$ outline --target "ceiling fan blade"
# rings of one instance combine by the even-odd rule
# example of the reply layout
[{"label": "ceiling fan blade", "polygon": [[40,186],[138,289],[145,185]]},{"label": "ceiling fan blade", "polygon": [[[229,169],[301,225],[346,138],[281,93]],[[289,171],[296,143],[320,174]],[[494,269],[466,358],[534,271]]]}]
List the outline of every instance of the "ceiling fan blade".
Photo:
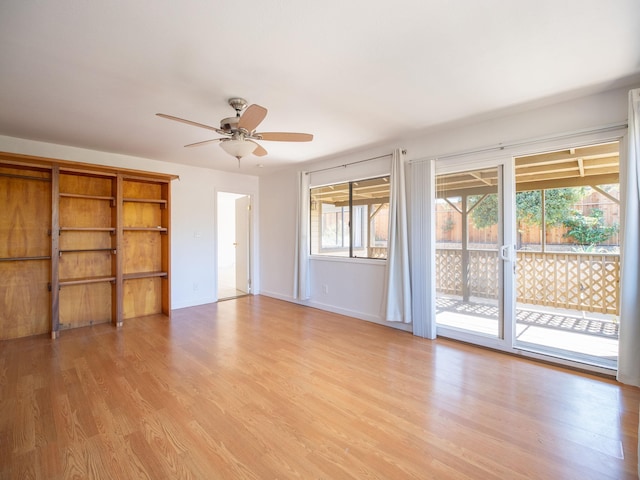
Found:
[{"label": "ceiling fan blade", "polygon": [[214,131],[221,134],[225,134],[225,132],[218,128],[207,125],[192,121],[184,119],[170,115],[161,113],[157,113],[156,115],[163,118],[175,121],[202,128]]},{"label": "ceiling fan blade", "polygon": [[221,138],[217,138],[219,139],[214,139],[198,142],[185,145],[185,147],[190,147],[199,146],[215,142],[222,140]]},{"label": "ceiling fan blade", "polygon": [[261,123],[266,116],[267,112],[267,109],[257,104],[253,104],[248,107],[241,116],[238,125],[238,129],[244,129],[248,132],[253,132],[257,126]]},{"label": "ceiling fan blade", "polygon": [[253,155],[258,156],[263,156],[267,155],[267,151],[260,145],[258,143],[251,140],[246,140],[256,145],[256,149],[253,151]]},{"label": "ceiling fan blade", "polygon": [[301,142],[307,142],[313,140],[313,135],[305,133],[278,132],[277,132],[261,132],[254,135],[262,140],[273,141]]}]

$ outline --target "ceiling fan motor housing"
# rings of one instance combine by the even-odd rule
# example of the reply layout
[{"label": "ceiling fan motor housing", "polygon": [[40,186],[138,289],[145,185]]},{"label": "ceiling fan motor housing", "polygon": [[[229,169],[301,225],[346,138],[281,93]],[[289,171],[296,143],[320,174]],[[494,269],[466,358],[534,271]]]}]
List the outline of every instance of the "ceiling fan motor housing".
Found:
[{"label": "ceiling fan motor housing", "polygon": [[239,117],[230,117],[222,119],[220,123],[220,128],[226,132],[230,133],[236,130],[238,125]]}]

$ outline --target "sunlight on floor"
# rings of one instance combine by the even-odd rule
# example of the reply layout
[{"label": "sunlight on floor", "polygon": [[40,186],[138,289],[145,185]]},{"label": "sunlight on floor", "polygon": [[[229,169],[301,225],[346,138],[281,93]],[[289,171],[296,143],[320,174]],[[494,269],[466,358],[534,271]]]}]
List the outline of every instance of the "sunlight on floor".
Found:
[{"label": "sunlight on floor", "polygon": [[[610,368],[616,366],[618,351],[618,324],[603,317],[595,315],[584,316],[577,312],[568,312],[564,310],[542,309],[537,307],[529,309],[521,307],[517,309],[516,338],[515,346],[518,348],[539,347],[545,351],[560,357]],[[497,306],[481,303],[465,303],[457,299],[440,298],[437,304],[436,316],[438,325],[497,338],[499,334],[498,311]]]}]

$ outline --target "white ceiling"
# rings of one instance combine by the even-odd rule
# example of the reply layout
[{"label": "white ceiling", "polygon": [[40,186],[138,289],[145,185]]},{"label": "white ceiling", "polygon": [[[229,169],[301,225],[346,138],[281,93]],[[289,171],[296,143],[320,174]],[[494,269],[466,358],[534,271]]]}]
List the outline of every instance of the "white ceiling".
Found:
[{"label": "white ceiling", "polygon": [[439,125],[551,99],[570,98],[638,80],[640,72],[640,0],[394,0],[327,0],[312,2],[296,0],[245,0],[241,2],[206,0],[55,0],[3,0],[0,4],[0,134],[237,172],[237,162],[215,144],[185,149],[182,145],[218,137],[217,133],[155,117],[158,111],[218,127],[220,119],[234,114],[226,99],[238,95],[270,109],[259,130],[306,132],[316,135],[312,143],[261,142],[270,155],[243,159],[242,173],[261,174],[291,163],[326,157],[380,143],[413,137]]}]

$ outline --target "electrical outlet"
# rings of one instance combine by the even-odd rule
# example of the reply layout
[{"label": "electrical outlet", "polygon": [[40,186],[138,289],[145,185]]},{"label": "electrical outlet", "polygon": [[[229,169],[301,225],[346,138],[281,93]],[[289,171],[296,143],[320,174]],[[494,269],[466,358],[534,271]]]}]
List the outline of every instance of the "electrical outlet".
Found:
[{"label": "electrical outlet", "polygon": [[322,286],[322,290],[323,294],[328,294],[329,292],[329,290],[328,285],[324,284]]}]

